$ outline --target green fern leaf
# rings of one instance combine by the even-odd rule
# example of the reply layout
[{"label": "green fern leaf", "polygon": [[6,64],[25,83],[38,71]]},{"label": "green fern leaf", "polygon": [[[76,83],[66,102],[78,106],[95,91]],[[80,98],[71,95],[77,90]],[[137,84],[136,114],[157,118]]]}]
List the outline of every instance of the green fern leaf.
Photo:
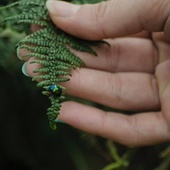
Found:
[{"label": "green fern leaf", "polygon": [[[0,26],[4,29],[9,26],[19,31],[25,32],[26,35],[24,39],[19,42],[16,46],[20,49],[27,49],[28,53],[23,56],[23,58],[34,57],[35,59],[30,62],[31,64],[35,63],[40,65],[40,67],[33,71],[37,74],[31,79],[34,81],[38,81],[37,86],[43,89],[43,94],[48,96],[48,97],[51,102],[51,106],[47,110],[47,114],[49,121],[50,126],[52,129],[56,129],[56,122],[61,106],[61,102],[64,98],[64,94],[65,88],[58,83],[69,81],[71,74],[71,70],[76,68],[85,66],[85,63],[69,49],[74,49],[82,52],[86,52],[96,56],[96,52],[93,50],[92,46],[98,46],[104,42],[102,41],[97,41],[93,42],[76,38],[66,33],[59,29],[53,24],[48,15],[48,12],[45,6],[46,0],[19,0],[16,2],[8,5],[0,9],[0,19],[1,23]],[[32,34],[29,30],[31,24],[40,25],[41,29],[33,33]],[[73,2],[78,2],[78,0]]]}]

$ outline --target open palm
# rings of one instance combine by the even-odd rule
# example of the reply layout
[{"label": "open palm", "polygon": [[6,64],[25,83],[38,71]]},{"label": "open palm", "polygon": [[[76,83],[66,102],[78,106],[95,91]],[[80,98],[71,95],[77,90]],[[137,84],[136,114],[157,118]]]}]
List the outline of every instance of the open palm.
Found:
[{"label": "open palm", "polygon": [[[140,1],[136,1],[112,0],[95,5],[71,6],[71,4],[65,2],[48,0],[47,5],[52,21],[59,27],[67,32],[79,37],[93,40],[105,38],[110,43],[110,47],[106,45],[95,49],[98,55],[97,58],[88,54],[79,54],[88,67],[72,71],[72,79],[64,85],[68,88],[67,93],[82,98],[116,109],[126,110],[136,112],[132,115],[127,115],[114,112],[106,112],[97,108],[73,102],[67,102],[63,104],[59,119],[75,127],[90,133],[102,136],[129,146],[134,146],[149,145],[164,142],[170,140],[170,61],[170,44],[165,39],[164,32],[167,38],[170,37],[170,6],[168,0]],[[28,62],[26,68],[29,75],[34,76],[33,71],[37,66]],[[158,33],[140,32],[143,30],[154,31],[160,31]],[[141,33],[134,35],[130,35],[139,32]]]}]

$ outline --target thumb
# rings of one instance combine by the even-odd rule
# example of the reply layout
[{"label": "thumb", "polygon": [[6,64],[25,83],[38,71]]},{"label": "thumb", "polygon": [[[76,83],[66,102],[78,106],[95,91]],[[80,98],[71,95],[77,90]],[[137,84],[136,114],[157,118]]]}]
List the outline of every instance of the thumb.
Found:
[{"label": "thumb", "polygon": [[153,32],[154,31],[165,31],[165,34],[170,37],[170,5],[169,0],[154,0],[150,1],[146,0],[127,0],[129,1],[123,0],[111,0],[92,5],[88,4],[80,5],[74,5],[67,2],[51,0],[48,0],[46,5],[49,11],[50,16],[52,20],[58,27],[67,32],[75,36],[91,40],[97,40],[107,38],[111,38],[120,36],[124,36],[140,32],[140,31],[145,30]]}]

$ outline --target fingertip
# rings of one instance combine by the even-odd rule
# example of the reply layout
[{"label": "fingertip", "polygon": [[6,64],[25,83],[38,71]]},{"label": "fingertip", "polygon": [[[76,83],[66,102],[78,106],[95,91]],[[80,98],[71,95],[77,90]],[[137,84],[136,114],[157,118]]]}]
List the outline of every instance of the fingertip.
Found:
[{"label": "fingertip", "polygon": [[74,127],[82,130],[87,132],[94,133],[95,133],[96,128],[97,126],[95,125],[101,122],[96,119],[100,118],[100,115],[98,118],[98,112],[100,112],[101,111],[97,109],[90,106],[86,105],[71,101],[67,102],[64,102],[62,105],[62,107],[58,119]]},{"label": "fingertip", "polygon": [[42,67],[41,65],[36,63],[32,63],[33,59],[34,60],[36,59],[34,57],[30,57],[28,61],[27,62],[25,69],[27,74],[31,77],[33,77],[38,75],[41,73],[36,73],[33,71],[39,68]]},{"label": "fingertip", "polygon": [[60,17],[67,18],[72,16],[76,14],[80,7],[80,5],[75,5],[67,2],[59,1],[52,0],[48,0],[46,3],[46,6],[48,10],[51,15],[52,18],[57,19],[53,17]]},{"label": "fingertip", "polygon": [[66,122],[70,122],[74,121],[77,111],[79,108],[76,103],[71,101],[66,101],[68,102],[63,102],[62,105],[60,113],[58,117],[59,120]]},{"label": "fingertip", "polygon": [[21,60],[26,60],[24,61],[28,60],[28,58],[24,58],[24,55],[29,51],[26,49],[22,49],[24,48],[17,47],[16,53],[18,58]]},{"label": "fingertip", "polygon": [[27,72],[27,62],[25,62],[22,67],[22,72],[25,76],[30,77],[30,76]]},{"label": "fingertip", "polygon": [[92,13],[95,13],[91,11],[97,10],[96,9],[96,7],[94,7],[98,5],[85,4],[83,5],[72,4],[67,2],[60,1],[48,0],[46,4],[46,6],[49,12],[50,17],[54,24],[58,26],[57,27],[67,32],[68,33],[77,37],[86,39],[91,40],[98,40],[103,39],[103,36],[100,30],[99,24],[94,17]]},{"label": "fingertip", "polygon": [[21,60],[22,59],[20,55],[20,49],[21,48],[17,47],[17,52],[16,50],[17,54],[17,57]]}]

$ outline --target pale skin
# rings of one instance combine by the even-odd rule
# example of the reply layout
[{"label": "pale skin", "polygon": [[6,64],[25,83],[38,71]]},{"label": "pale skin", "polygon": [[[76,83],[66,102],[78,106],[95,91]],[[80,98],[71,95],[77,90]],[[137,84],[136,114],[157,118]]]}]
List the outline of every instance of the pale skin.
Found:
[{"label": "pale skin", "polygon": [[[46,3],[49,10],[50,17],[57,26],[69,33],[79,37],[91,40],[105,39],[110,43],[110,47],[104,45],[100,48],[94,48],[98,55],[97,57],[84,53],[79,54],[86,64],[86,68],[77,69],[72,72],[72,76],[69,82],[64,84],[67,88],[67,93],[85,99],[113,108],[137,112],[131,116],[114,112],[108,112],[89,106],[73,102],[64,102],[58,119],[72,126],[92,134],[98,135],[112,140],[128,146],[138,146],[151,145],[169,141],[170,139],[170,45],[168,41],[170,38],[170,5],[169,0],[154,0],[150,1],[146,0],[112,0],[94,5],[78,5],[70,7],[70,4],[65,2],[55,2],[50,0]],[[27,72],[30,76],[34,76],[33,70],[40,66],[28,63],[33,59],[29,58],[26,66]],[[53,10],[49,5],[52,4]],[[21,56],[24,54],[22,50]]]}]

